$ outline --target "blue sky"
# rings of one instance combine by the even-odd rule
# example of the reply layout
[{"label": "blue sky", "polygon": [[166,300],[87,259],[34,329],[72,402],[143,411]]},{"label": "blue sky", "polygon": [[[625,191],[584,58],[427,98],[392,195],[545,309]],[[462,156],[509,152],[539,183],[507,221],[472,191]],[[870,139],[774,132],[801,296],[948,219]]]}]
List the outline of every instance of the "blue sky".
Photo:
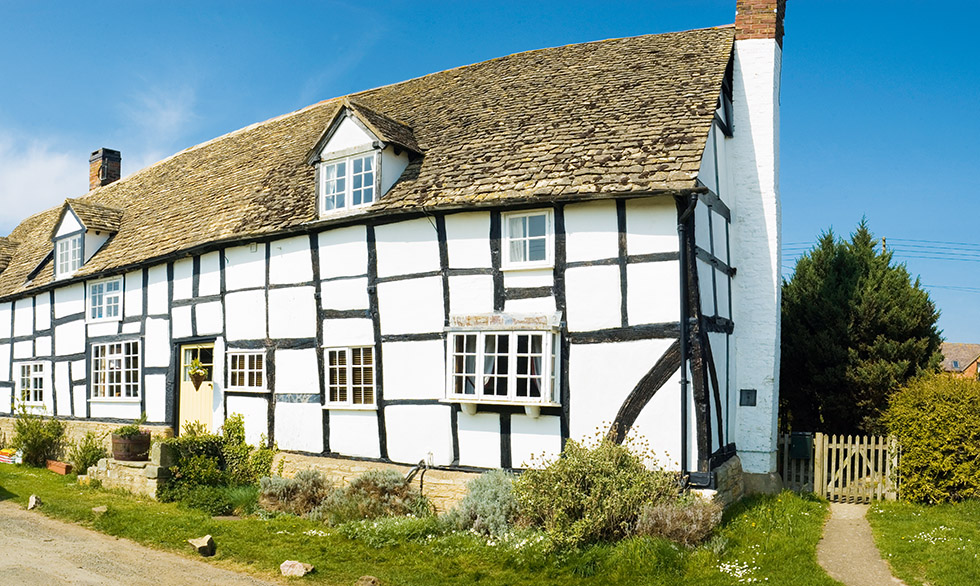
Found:
[{"label": "blue sky", "polygon": [[[615,2],[308,2],[20,2],[0,0],[0,173],[0,234],[7,234],[21,218],[87,191],[87,155],[100,146],[122,150],[124,175],[194,144],[325,99],[515,52],[572,43],[725,24],[734,21],[734,0]],[[949,341],[980,342],[980,244],[975,177],[980,161],[980,52],[974,34],[980,9],[971,2],[914,2],[789,0],[787,14],[781,99],[781,185],[785,272],[789,274],[795,258],[826,228],[847,236],[863,218],[922,282],[943,312],[939,323]]]}]

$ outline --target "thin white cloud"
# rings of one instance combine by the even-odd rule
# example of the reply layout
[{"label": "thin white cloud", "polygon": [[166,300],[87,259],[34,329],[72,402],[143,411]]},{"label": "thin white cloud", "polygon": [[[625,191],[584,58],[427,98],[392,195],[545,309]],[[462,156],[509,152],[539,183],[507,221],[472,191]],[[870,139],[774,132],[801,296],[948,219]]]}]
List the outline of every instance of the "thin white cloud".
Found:
[{"label": "thin white cloud", "polygon": [[0,236],[7,235],[26,217],[59,204],[68,197],[77,197],[87,192],[88,168],[87,153],[75,152],[56,139],[26,138],[0,130]]},{"label": "thin white cloud", "polygon": [[129,152],[123,152],[123,169],[125,176],[173,154],[177,149],[181,139],[191,134],[198,123],[199,117],[195,112],[197,91],[191,85],[155,83],[131,94],[121,106],[124,117],[125,128],[120,134],[124,139],[124,146]]}]

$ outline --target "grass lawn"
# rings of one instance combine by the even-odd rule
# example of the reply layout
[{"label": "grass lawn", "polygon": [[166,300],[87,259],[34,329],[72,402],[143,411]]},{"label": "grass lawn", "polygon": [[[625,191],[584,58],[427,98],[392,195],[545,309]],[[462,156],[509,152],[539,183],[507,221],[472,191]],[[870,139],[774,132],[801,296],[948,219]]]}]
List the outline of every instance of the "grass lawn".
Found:
[{"label": "grass lawn", "polygon": [[[827,511],[826,503],[787,492],[777,496],[748,499],[729,510],[717,535],[705,545],[691,551],[660,539],[635,538],[611,545],[598,545],[562,555],[546,553],[543,533],[524,532],[502,540],[489,540],[466,533],[439,534],[432,519],[394,519],[355,523],[335,528],[293,517],[216,521],[202,513],[115,492],[79,487],[72,479],[45,470],[0,464],[0,500],[12,500],[25,506],[31,493],[42,497],[42,513],[155,547],[191,555],[186,539],[211,534],[217,543],[217,563],[267,577],[277,576],[279,563],[290,558],[313,564],[317,570],[303,580],[311,583],[350,584],[363,574],[375,575],[386,585],[443,585],[447,583],[493,585],[596,585],[677,584],[683,581],[704,585],[763,583],[778,585],[812,586],[837,584],[816,564],[815,549]],[[108,505],[108,513],[95,516],[92,507]]]},{"label": "grass lawn", "polygon": [[980,501],[968,501],[963,503],[940,505],[926,505],[897,502],[886,502],[873,505],[868,515],[876,542],[883,555],[891,564],[895,575],[911,586],[915,584],[928,584],[932,586],[974,586],[980,583]]}]

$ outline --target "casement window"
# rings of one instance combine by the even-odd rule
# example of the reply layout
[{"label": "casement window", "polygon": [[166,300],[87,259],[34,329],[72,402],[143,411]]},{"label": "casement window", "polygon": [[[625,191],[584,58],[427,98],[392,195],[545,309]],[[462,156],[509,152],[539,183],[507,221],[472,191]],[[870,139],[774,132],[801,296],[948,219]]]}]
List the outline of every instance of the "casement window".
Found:
[{"label": "casement window", "polygon": [[334,348],[325,350],[327,377],[328,406],[343,406],[362,407],[375,405],[374,347],[366,347]]},{"label": "casement window", "polygon": [[45,373],[44,363],[35,362],[33,363],[21,363],[17,365],[17,382],[18,396],[21,402],[41,404],[44,399]]},{"label": "casement window", "polygon": [[82,266],[82,234],[78,235],[58,240],[56,243],[56,272],[58,277],[68,276]]},{"label": "casement window", "polygon": [[89,321],[109,321],[121,319],[123,298],[122,287],[122,277],[88,283],[88,309],[87,316]]},{"label": "casement window", "polygon": [[265,352],[249,352],[229,351],[228,356],[229,389],[252,391],[266,391],[265,363]]},{"label": "casement window", "polygon": [[509,269],[548,267],[553,265],[553,224],[552,213],[549,209],[536,211],[502,214],[503,243],[502,247],[503,259],[502,268]]},{"label": "casement window", "polygon": [[139,341],[129,341],[92,345],[91,390],[91,398],[96,399],[137,399],[140,395],[140,370]]},{"label": "casement window", "polygon": [[321,163],[319,168],[320,186],[320,208],[321,214],[340,209],[360,207],[372,203],[375,199],[377,170],[376,153],[372,152]]},{"label": "casement window", "polygon": [[550,331],[464,331],[450,333],[448,341],[450,358],[448,369],[447,400],[468,403],[511,403],[524,405],[537,404],[558,405],[557,379],[558,367],[557,363],[558,333]]}]

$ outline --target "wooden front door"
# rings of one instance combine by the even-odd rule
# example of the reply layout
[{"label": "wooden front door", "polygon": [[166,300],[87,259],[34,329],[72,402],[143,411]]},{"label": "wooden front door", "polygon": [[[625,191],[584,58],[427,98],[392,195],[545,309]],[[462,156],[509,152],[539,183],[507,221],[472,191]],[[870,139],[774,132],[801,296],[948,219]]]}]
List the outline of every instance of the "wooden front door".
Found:
[{"label": "wooden front door", "polygon": [[[197,422],[203,424],[208,431],[212,431],[213,395],[213,385],[212,381],[214,357],[214,343],[182,344],[180,350],[179,393],[178,411],[179,417],[177,435],[183,433],[185,424],[189,422]],[[198,359],[207,372],[204,382],[196,390],[188,372],[193,359]]]}]

